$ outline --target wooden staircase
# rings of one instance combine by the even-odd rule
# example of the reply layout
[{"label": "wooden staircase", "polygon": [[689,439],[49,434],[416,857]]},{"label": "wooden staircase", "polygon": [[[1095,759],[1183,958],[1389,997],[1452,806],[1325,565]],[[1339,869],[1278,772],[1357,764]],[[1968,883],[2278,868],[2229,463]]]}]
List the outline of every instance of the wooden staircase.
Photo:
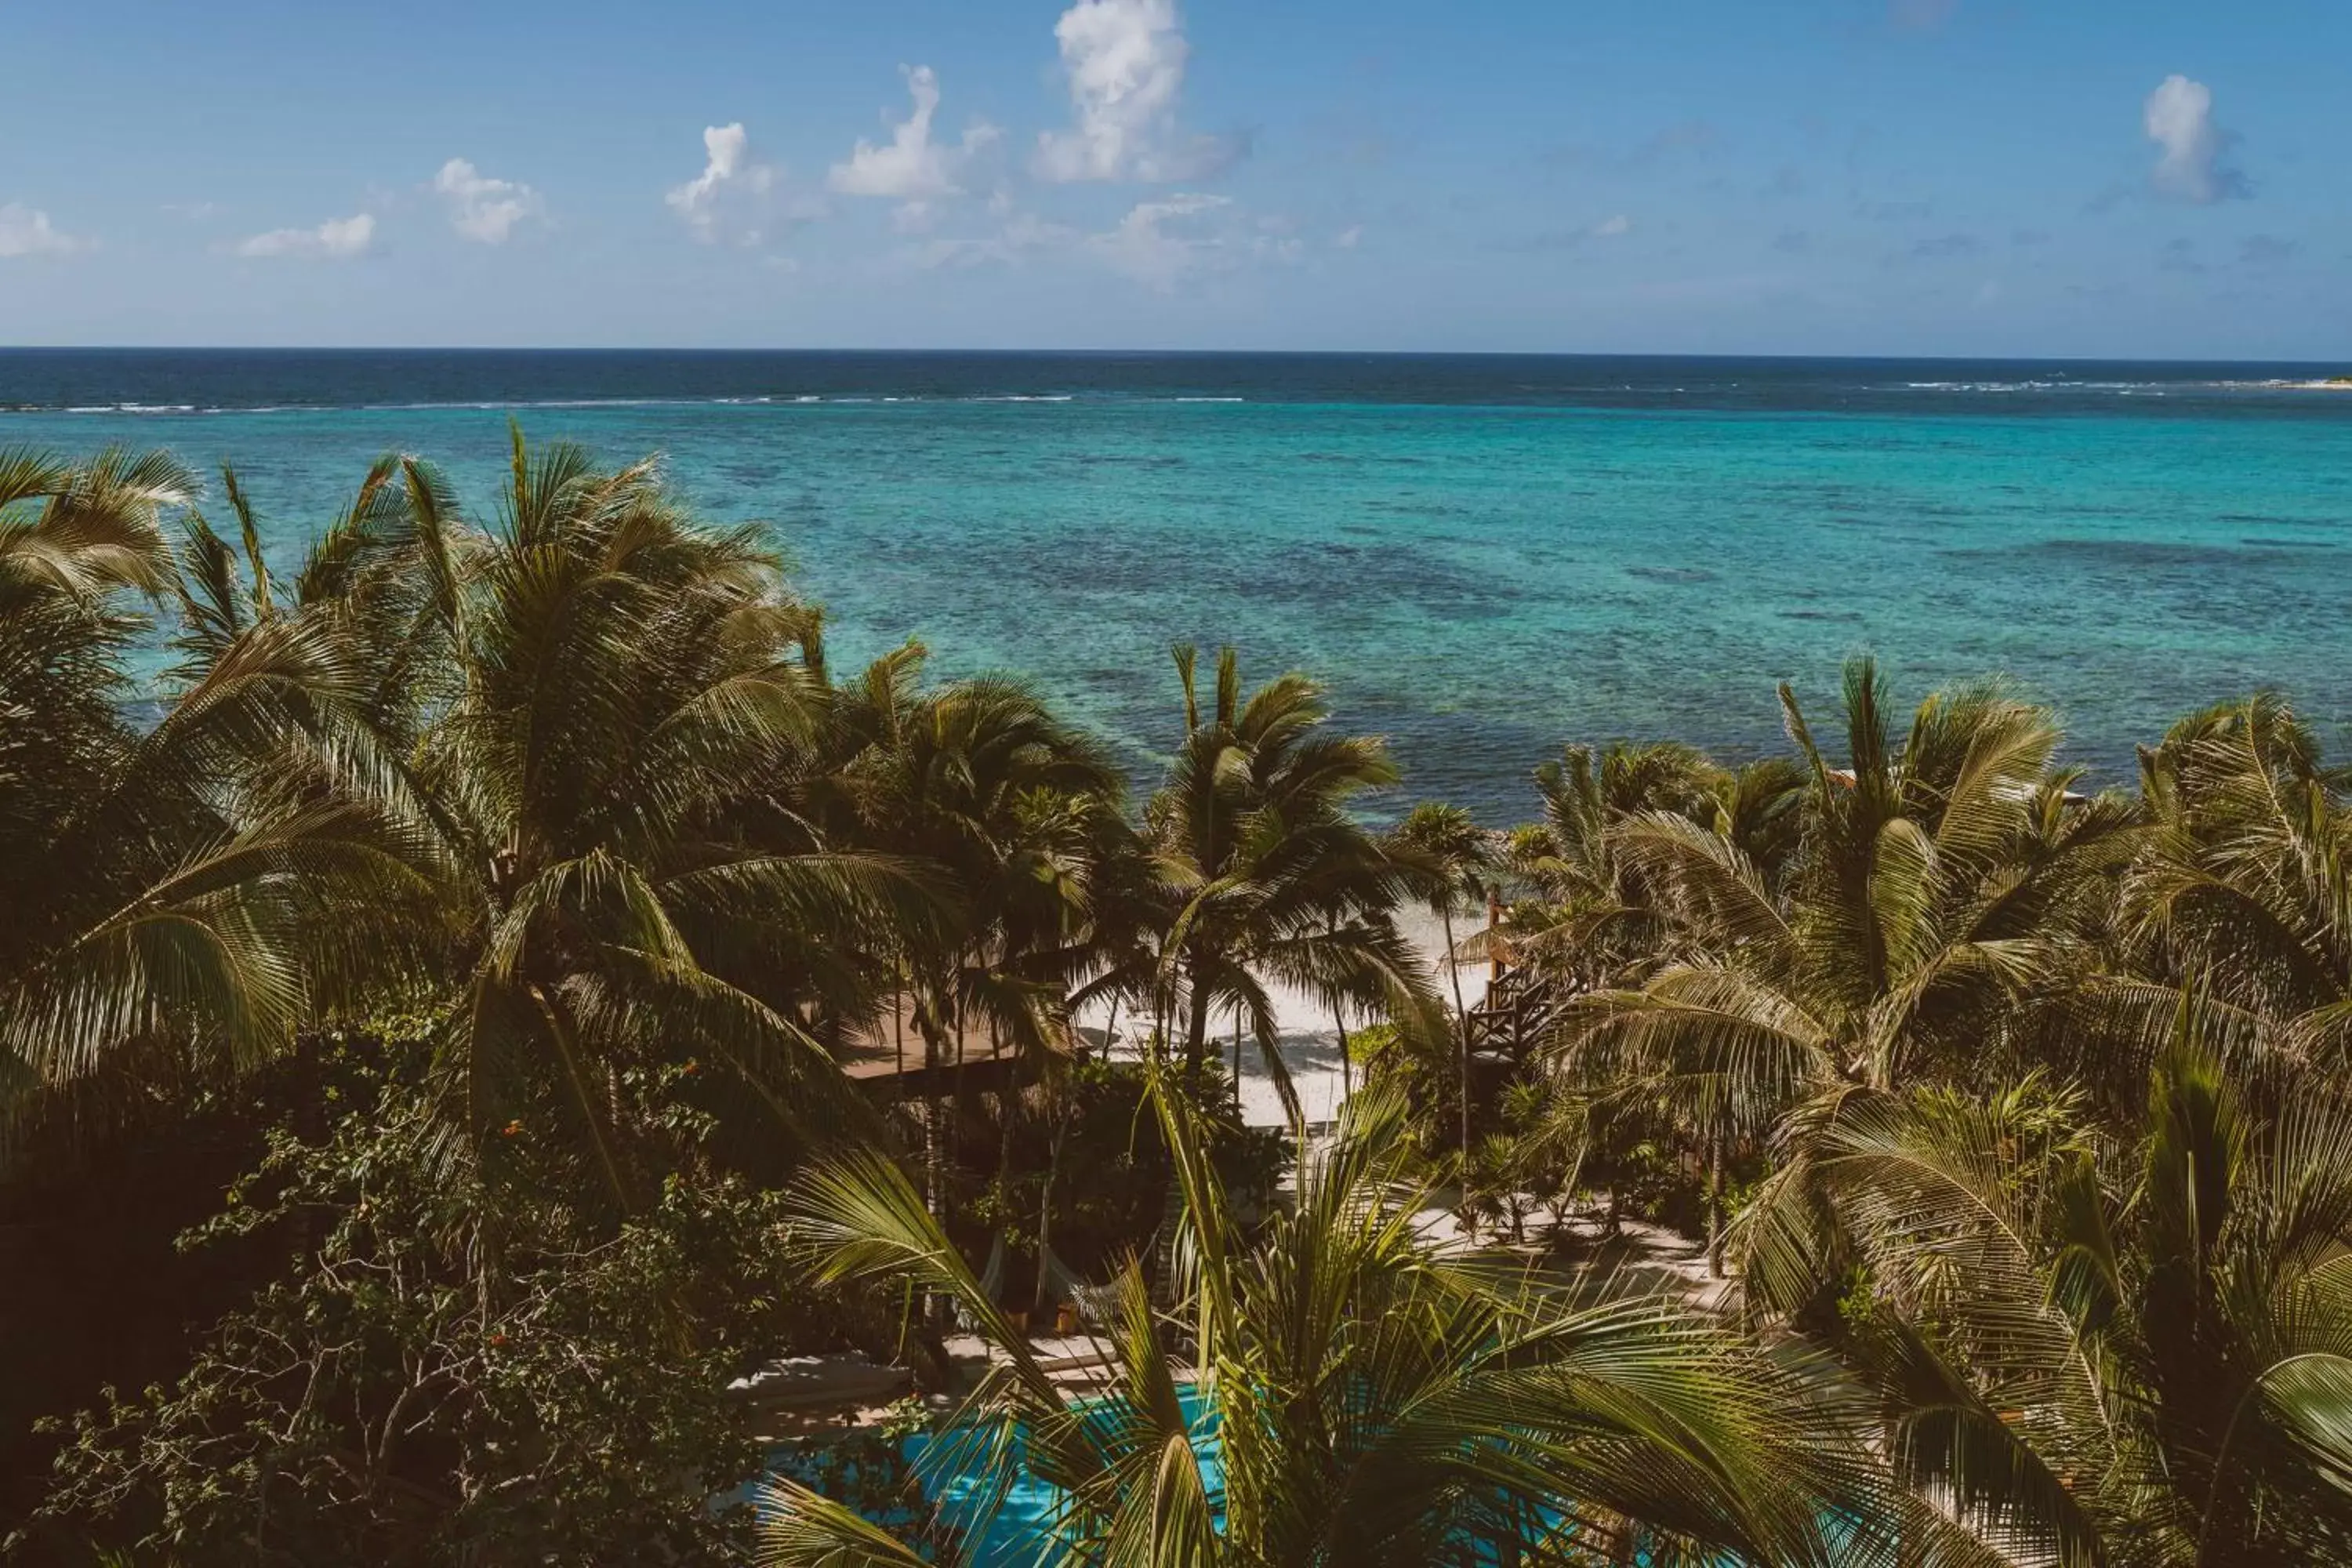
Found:
[{"label": "wooden staircase", "polygon": [[1496,1058],[1515,1068],[1543,1044],[1569,1005],[1583,988],[1579,982],[1542,976],[1526,968],[1507,969],[1491,979],[1484,998],[1467,1011],[1468,1042],[1473,1055]]}]

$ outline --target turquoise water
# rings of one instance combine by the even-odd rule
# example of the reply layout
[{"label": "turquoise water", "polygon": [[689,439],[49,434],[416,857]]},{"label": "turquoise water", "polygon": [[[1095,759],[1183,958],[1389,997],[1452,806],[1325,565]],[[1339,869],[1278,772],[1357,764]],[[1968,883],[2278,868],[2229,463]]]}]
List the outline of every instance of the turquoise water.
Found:
[{"label": "turquoise water", "polygon": [[[942,1433],[912,1435],[899,1441],[899,1452],[911,1475],[919,1479],[926,1500],[959,1535],[971,1568],[1007,1568],[1041,1562],[1063,1513],[1066,1494],[1023,1468],[992,1512],[979,1479],[982,1466],[970,1455],[971,1446],[985,1447],[989,1437],[975,1429],[950,1426]],[[1216,1413],[1194,1384],[1182,1384],[1177,1389],[1215,1525],[1222,1531],[1224,1516],[1223,1485]],[[820,1444],[779,1448],[771,1457],[770,1470],[819,1485],[813,1454]],[[910,1509],[872,1509],[867,1517],[902,1534],[911,1534],[920,1522]],[[1108,1419],[1110,1407],[1097,1401],[1081,1405]],[[1025,1440],[1025,1430],[1015,1436],[1016,1457]],[[754,1494],[747,1489],[735,1500],[755,1501]]]},{"label": "turquoise water", "polygon": [[[1014,1568],[1050,1562],[1066,1495],[1022,1468],[992,1512],[978,1478],[982,1466],[970,1456],[972,1447],[985,1448],[989,1437],[974,1429],[951,1426],[942,1433],[910,1436],[899,1441],[899,1451],[908,1474],[919,1479],[925,1500],[955,1532],[971,1568]],[[1195,1384],[1180,1384],[1178,1394],[1215,1530],[1225,1529],[1225,1502],[1218,1412]],[[778,1448],[770,1458],[770,1471],[821,1486],[815,1457],[823,1443]],[[906,1539],[914,1539],[923,1523],[910,1508],[876,1507],[866,1515]],[[1500,1564],[1505,1559],[1495,1543],[1463,1540],[1457,1560],[1475,1564]],[[1825,1516],[1823,1525],[1832,1542],[1845,1536],[1852,1527]],[[1111,1408],[1101,1401],[1080,1404],[1108,1419]],[[730,1500],[756,1503],[756,1491],[747,1487]],[[1025,1428],[1013,1439],[1016,1457],[1025,1440]],[[1643,1548],[1633,1561],[1647,1564],[1653,1557]],[[1720,1568],[1740,1568],[1736,1559],[1724,1558]],[[1559,1516],[1547,1515],[1547,1527],[1558,1528]]]},{"label": "turquoise water", "polygon": [[[1527,812],[1526,770],[1565,741],[1672,735],[1740,754],[1780,743],[1773,683],[1787,679],[1826,710],[1843,654],[1876,648],[1908,697],[1940,680],[2005,670],[2065,710],[2077,758],[2109,777],[2127,772],[2131,747],[2189,708],[2267,684],[2288,691],[2341,751],[2352,688],[2352,397],[2265,376],[2150,370],[2138,381],[1953,380],[1930,366],[1718,373],[1711,382],[1662,360],[1622,384],[1544,382],[1444,361],[1445,375],[1381,360],[1357,376],[1183,360],[1183,377],[1033,361],[940,391],[899,361],[869,355],[852,391],[792,394],[806,367],[765,372],[768,401],[621,397],[630,369],[600,370],[595,396],[454,399],[464,368],[416,386],[418,406],[236,406],[161,412],[44,406],[0,414],[0,440],[81,451],[109,441],[169,445],[193,462],[236,461],[281,561],[296,556],[379,451],[398,447],[437,458],[486,511],[502,474],[509,407],[534,440],[581,439],[614,461],[659,450],[682,489],[715,518],[766,520],[830,615],[844,664],[919,635],[945,670],[1024,673],[1143,765],[1169,742],[1179,710],[1165,649],[1178,638],[1238,644],[1249,676],[1301,666],[1328,679],[1346,721],[1392,736],[1414,795],[1453,797],[1497,820]],[[193,373],[144,365],[136,391],[177,386]],[[17,396],[0,360],[0,405],[68,395]],[[404,386],[396,365],[369,389]]]}]

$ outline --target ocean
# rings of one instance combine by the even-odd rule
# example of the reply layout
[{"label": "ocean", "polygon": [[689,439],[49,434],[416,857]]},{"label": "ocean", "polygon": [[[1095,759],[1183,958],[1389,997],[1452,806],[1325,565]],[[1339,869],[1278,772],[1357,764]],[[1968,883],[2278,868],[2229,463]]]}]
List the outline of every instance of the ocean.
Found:
[{"label": "ocean", "polygon": [[1823,729],[1846,653],[1874,649],[1906,705],[1939,682],[2000,671],[2063,711],[2071,756],[2098,779],[2128,778],[2134,748],[2189,710],[2265,686],[2287,692],[2341,758],[2352,735],[2352,393],[2324,384],[2342,366],[1394,355],[0,350],[0,441],[79,455],[111,443],[168,447],[199,468],[234,462],[260,511],[274,562],[294,563],[383,450],[414,450],[444,465],[480,519],[494,521],[510,415],[534,441],[580,440],[614,463],[661,452],[676,486],[712,519],[765,522],[828,613],[838,668],[919,637],[941,677],[991,669],[1024,676],[1148,773],[1181,722],[1170,644],[1236,644],[1249,680],[1297,667],[1327,680],[1341,723],[1390,736],[1408,775],[1398,799],[1450,798],[1500,824],[1531,814],[1528,770],[1564,743],[1622,737],[1685,739],[1737,759],[1782,745],[1774,685],[1790,680]]}]

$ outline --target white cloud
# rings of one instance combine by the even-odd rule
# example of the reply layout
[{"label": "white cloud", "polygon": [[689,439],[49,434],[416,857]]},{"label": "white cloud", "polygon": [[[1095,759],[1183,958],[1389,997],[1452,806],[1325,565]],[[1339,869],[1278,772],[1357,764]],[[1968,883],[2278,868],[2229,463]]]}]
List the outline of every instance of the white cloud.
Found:
[{"label": "white cloud", "polygon": [[847,161],[834,165],[827,175],[830,188],[845,195],[891,198],[908,204],[898,216],[902,227],[928,221],[927,202],[960,194],[960,173],[980,151],[998,139],[999,131],[987,123],[974,123],[955,145],[933,142],[930,131],[941,98],[936,74],[928,65],[903,68],[913,104],[908,119],[893,126],[890,142],[877,145],[860,138]]},{"label": "white cloud", "polygon": [[446,199],[452,227],[462,237],[489,246],[502,245],[520,224],[543,217],[545,207],[541,195],[528,184],[482,175],[466,158],[452,158],[444,164],[433,181],[433,190]]},{"label": "white cloud", "polygon": [[[1253,215],[1229,196],[1181,191],[1137,203],[1109,229],[1090,233],[1012,208],[1008,201],[992,198],[989,210],[1001,220],[993,233],[977,237],[936,237],[910,244],[898,253],[902,260],[922,269],[963,268],[992,264],[1019,265],[1040,258],[1081,257],[1165,293],[1202,278],[1256,265],[1286,265],[1303,260],[1309,247],[1292,219],[1278,214]],[[1330,241],[1340,248],[1352,247],[1361,233],[1352,227]]]},{"label": "white cloud", "polygon": [[47,212],[12,202],[0,205],[0,259],[45,255],[64,256],[87,248],[89,242],[55,229]]},{"label": "white cloud", "polygon": [[2225,161],[2232,137],[2217,124],[2212,114],[2212,93],[2206,85],[2177,73],[2167,78],[2145,100],[2143,117],[2145,133],[2162,149],[2151,176],[2159,193],[2205,205],[2250,193],[2243,174]]},{"label": "white cloud", "polygon": [[1110,232],[1091,236],[1088,242],[1114,269],[1161,289],[1170,289],[1183,279],[1225,261],[1220,237],[1203,232],[1198,221],[1205,215],[1219,214],[1232,206],[1231,198],[1216,195],[1178,194],[1165,199],[1138,203]]},{"label": "white cloud", "polygon": [[1621,237],[1630,232],[1633,226],[1629,216],[1621,213],[1610,216],[1597,223],[1591,232],[1599,237]]},{"label": "white cloud", "polygon": [[1136,179],[1163,182],[1204,177],[1232,161],[1241,149],[1220,138],[1198,136],[1178,142],[1174,118],[1190,52],[1174,0],[1077,0],[1057,21],[1055,33],[1072,100],[1074,123],[1070,131],[1041,134],[1035,162],[1041,176],[1056,181]]},{"label": "white cloud", "polygon": [[282,228],[250,237],[233,247],[233,253],[240,257],[314,259],[344,259],[365,254],[373,241],[375,226],[374,216],[364,212],[347,218],[327,220],[313,229]]},{"label": "white cloud", "polygon": [[698,239],[709,244],[730,238],[747,245],[759,243],[757,222],[781,176],[780,170],[753,158],[744,126],[741,122],[709,127],[703,132],[707,165],[698,176],[667,192],[666,202],[688,225]]},{"label": "white cloud", "polygon": [[1354,225],[1339,232],[1333,238],[1332,243],[1336,248],[1349,250],[1358,247],[1363,235],[1362,225]]},{"label": "white cloud", "polygon": [[1264,216],[1246,224],[1240,208],[1227,196],[1196,193],[1181,193],[1137,204],[1112,230],[1087,237],[1087,246],[1115,270],[1163,292],[1210,273],[1229,271],[1252,262],[1293,263],[1306,249],[1282,216]]},{"label": "white cloud", "polygon": [[1012,265],[1037,254],[1066,249],[1081,242],[1086,237],[1071,227],[1045,221],[1030,213],[999,212],[1003,220],[996,233],[983,237],[938,238],[925,242],[906,253],[915,265],[923,268],[970,268],[993,262]]}]

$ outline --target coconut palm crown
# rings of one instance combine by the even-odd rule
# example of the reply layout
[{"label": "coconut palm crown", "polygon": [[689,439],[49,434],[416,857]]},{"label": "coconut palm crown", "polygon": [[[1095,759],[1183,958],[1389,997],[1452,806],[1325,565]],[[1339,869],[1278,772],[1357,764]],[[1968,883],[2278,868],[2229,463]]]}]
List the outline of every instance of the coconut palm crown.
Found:
[{"label": "coconut palm crown", "polygon": [[[995,1350],[990,1371],[929,1449],[923,1473],[969,1550],[986,1539],[998,1507],[1023,1469],[1052,1485],[1065,1500],[1010,1550],[1017,1560],[1074,1564],[1409,1565],[1517,1552],[1526,1561],[1812,1562],[1879,1560],[1874,1535],[1833,1525],[1861,1516],[1868,1468],[1837,1433],[1835,1411],[1789,1371],[1658,1298],[1571,1295],[1526,1270],[1433,1253],[1414,1230],[1426,1193],[1409,1178],[1402,1107],[1376,1096],[1351,1103],[1338,1142],[1307,1160],[1297,1205],[1244,1241],[1200,1139],[1198,1110],[1172,1070],[1158,1076],[1154,1100],[1175,1156],[1182,1198],[1181,1283],[1173,1310],[1156,1313],[1139,1267],[1129,1267],[1092,1325],[1115,1358],[1098,1394],[1072,1405],[930,1220],[898,1169],[871,1152],[825,1160],[804,1186],[803,1227],[815,1265],[826,1278],[908,1281],[955,1294]],[[762,1561],[780,1568],[957,1560],[932,1522],[901,1538],[789,1479],[765,1494]]]}]

